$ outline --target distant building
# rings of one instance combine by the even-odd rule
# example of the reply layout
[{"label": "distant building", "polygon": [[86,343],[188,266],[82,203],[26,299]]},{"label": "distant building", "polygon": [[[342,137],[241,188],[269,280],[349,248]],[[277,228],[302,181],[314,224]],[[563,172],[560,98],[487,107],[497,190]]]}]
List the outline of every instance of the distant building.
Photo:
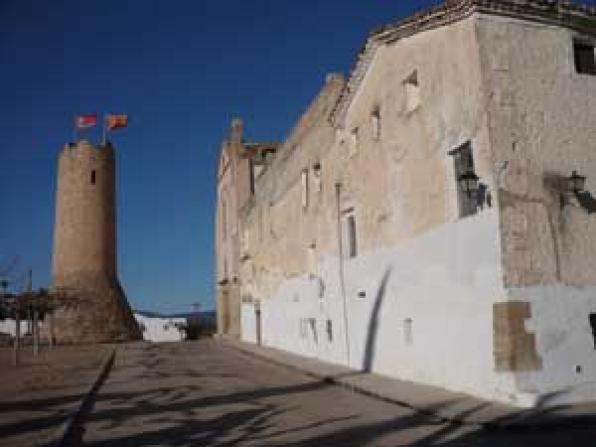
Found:
[{"label": "distant building", "polygon": [[234,338],[240,338],[240,305],[241,301],[240,282],[240,268],[242,252],[239,221],[240,207],[253,197],[255,179],[259,177],[266,162],[275,152],[278,145],[274,143],[246,143],[243,139],[243,126],[241,120],[237,119],[233,121],[229,138],[222,144],[217,177],[217,202],[215,230],[216,264],[215,268],[216,280],[217,330],[219,335]]},{"label": "distant building", "polygon": [[[0,319],[0,335],[4,334],[13,337],[16,335],[16,320],[12,318],[7,318],[3,319]],[[26,320],[20,320],[20,334],[23,335],[27,334],[29,322]]]},{"label": "distant building", "polygon": [[134,316],[142,331],[144,340],[154,342],[174,342],[183,341],[185,338],[185,333],[184,329],[187,324],[187,318],[181,318],[151,315],[140,312],[135,312]]},{"label": "distant building", "polygon": [[450,0],[430,10],[371,32],[348,79],[332,75],[282,145],[270,147],[273,157],[260,157],[258,168],[235,120],[230,139],[224,143],[219,164],[217,223],[218,330],[247,340],[367,371],[443,387],[521,406],[556,405],[596,399],[596,216],[596,53],[596,10],[559,2],[497,0]]}]

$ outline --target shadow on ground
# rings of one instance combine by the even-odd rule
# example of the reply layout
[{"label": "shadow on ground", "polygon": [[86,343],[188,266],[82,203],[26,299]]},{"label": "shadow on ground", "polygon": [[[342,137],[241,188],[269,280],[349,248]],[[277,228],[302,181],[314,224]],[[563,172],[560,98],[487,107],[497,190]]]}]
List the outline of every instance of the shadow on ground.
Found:
[{"label": "shadow on ground", "polygon": [[[310,380],[278,386],[264,386],[249,384],[249,388],[230,392],[210,389],[208,383],[220,377],[212,371],[220,371],[232,382],[243,376],[242,371],[231,373],[223,365],[211,364],[201,369],[165,368],[175,357],[162,356],[161,360],[156,358],[143,361],[144,366],[133,378],[146,383],[147,388],[140,391],[125,391],[113,392],[108,389],[98,394],[95,409],[85,418],[85,426],[100,429],[100,436],[87,437],[81,430],[77,440],[71,445],[102,446],[238,446],[243,445],[266,446],[274,445],[295,446],[371,446],[394,445],[433,446],[519,446],[538,445],[546,447],[568,445],[571,439],[576,445],[592,445],[596,435],[596,416],[585,420],[538,428],[500,429],[485,429],[453,423],[447,423],[432,416],[443,408],[457,404],[453,401],[441,402],[415,413],[396,406],[338,389],[326,380]],[[357,410],[342,408],[343,412],[337,410],[341,404],[330,399],[319,404],[329,406],[324,417],[305,418],[301,404],[307,401],[321,401],[328,391],[344,393],[358,399],[370,401],[367,405],[385,405],[386,413],[372,421],[365,421]],[[184,386],[157,386],[166,377],[177,377],[185,377]],[[457,415],[460,419],[482,410],[483,404]],[[302,411],[300,419],[294,417],[296,411]],[[237,356],[239,363],[245,362],[244,356]]]}]

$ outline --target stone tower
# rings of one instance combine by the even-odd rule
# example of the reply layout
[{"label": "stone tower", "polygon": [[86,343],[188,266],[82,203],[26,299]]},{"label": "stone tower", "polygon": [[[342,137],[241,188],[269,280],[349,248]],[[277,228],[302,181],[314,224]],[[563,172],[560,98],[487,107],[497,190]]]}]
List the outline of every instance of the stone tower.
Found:
[{"label": "stone tower", "polygon": [[53,261],[53,288],[64,292],[72,301],[58,308],[54,314],[54,337],[58,343],[96,343],[122,341],[141,339],[142,335],[133,315],[117,276],[115,206],[115,165],[114,148],[110,143],[98,148],[85,140],[65,146],[59,157],[57,181]]}]

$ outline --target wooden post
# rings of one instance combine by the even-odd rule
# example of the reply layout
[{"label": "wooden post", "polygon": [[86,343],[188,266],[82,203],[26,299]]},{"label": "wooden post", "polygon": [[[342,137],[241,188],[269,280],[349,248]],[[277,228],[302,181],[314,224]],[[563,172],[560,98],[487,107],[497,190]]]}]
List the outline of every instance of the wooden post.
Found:
[{"label": "wooden post", "polygon": [[15,331],[15,336],[13,346],[13,362],[15,366],[18,366],[19,362],[20,335],[20,302],[15,303],[15,320],[16,324]]},{"label": "wooden post", "polygon": [[33,340],[33,353],[34,357],[37,357],[39,353],[39,312],[37,303],[35,302],[33,305],[33,334],[32,332]]},{"label": "wooden post", "polygon": [[53,309],[50,309],[46,314],[46,318],[48,319],[49,331],[48,329],[49,335],[48,334],[49,337],[48,344],[50,348],[53,348],[54,344],[54,318]]}]

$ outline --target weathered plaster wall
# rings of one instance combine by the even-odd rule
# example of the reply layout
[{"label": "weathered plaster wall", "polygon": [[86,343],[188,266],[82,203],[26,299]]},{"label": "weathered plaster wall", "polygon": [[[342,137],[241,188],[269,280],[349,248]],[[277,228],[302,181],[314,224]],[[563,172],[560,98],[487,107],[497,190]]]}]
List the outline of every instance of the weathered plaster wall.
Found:
[{"label": "weathered plaster wall", "polygon": [[573,197],[569,206],[560,208],[560,194],[545,185],[547,176],[569,177],[573,169],[587,176],[586,189],[596,194],[596,76],[577,74],[574,67],[573,40],[575,33],[567,29],[511,19],[480,15],[477,21],[477,33],[480,46],[490,120],[490,136],[495,158],[495,174],[499,181],[502,222],[505,283],[512,287],[535,286],[560,283],[579,287],[596,285],[596,276],[592,267],[596,261],[596,228],[593,217],[577,206]]},{"label": "weathered plaster wall", "polygon": [[243,145],[243,126],[241,120],[235,119],[232,123],[229,136],[222,146],[218,168],[217,187],[217,200],[215,230],[215,238],[217,321],[218,333],[235,337],[240,337],[240,248],[241,228],[239,218],[239,211],[241,207],[248,198],[250,193],[250,167],[248,159],[242,157]]},{"label": "weathered plaster wall", "polygon": [[[487,128],[487,116],[485,111],[477,46],[474,37],[474,23],[471,18],[449,26],[421,33],[379,48],[365,77],[346,114],[338,154],[342,161],[345,194],[349,194],[356,205],[363,249],[377,247],[414,237],[434,227],[458,218],[456,183],[452,157],[447,154],[469,140],[473,148],[476,172],[492,191],[493,187]],[[420,105],[413,110],[408,109],[405,81],[416,71],[419,88]],[[371,115],[376,108],[380,110],[381,136],[376,142],[372,136]],[[359,128],[360,144],[354,155],[350,159],[350,135],[354,128]]]},{"label": "weathered plaster wall", "polygon": [[[553,178],[568,177],[574,169],[587,177],[586,190],[596,194],[596,76],[577,74],[574,66],[573,43],[574,32],[564,28],[490,16],[480,15],[476,22],[490,122],[490,138],[494,154],[495,176],[498,180],[504,283],[509,289],[504,299],[526,303],[530,316],[525,322],[525,330],[535,338],[535,354],[541,361],[535,368],[524,371],[514,368],[518,388],[549,405],[596,399],[596,358],[589,314],[596,311],[594,266],[596,262],[596,220],[580,207],[571,193],[566,196],[568,204],[561,209],[560,193],[550,186]],[[519,339],[516,343],[518,351],[524,343]]]},{"label": "weathered plaster wall", "polygon": [[[271,163],[257,179],[254,201],[244,210],[243,225],[242,258],[243,296],[259,299],[264,299],[272,295],[282,281],[305,273],[309,268],[310,260],[334,246],[333,223],[335,219],[333,173],[327,154],[335,138],[335,132],[327,118],[344,84],[343,77],[330,74],[323,89],[300,120],[290,136],[280,149]],[[305,170],[308,177],[308,206],[302,207],[302,175]],[[314,176],[314,165],[321,163],[321,188],[317,188]]]}]

